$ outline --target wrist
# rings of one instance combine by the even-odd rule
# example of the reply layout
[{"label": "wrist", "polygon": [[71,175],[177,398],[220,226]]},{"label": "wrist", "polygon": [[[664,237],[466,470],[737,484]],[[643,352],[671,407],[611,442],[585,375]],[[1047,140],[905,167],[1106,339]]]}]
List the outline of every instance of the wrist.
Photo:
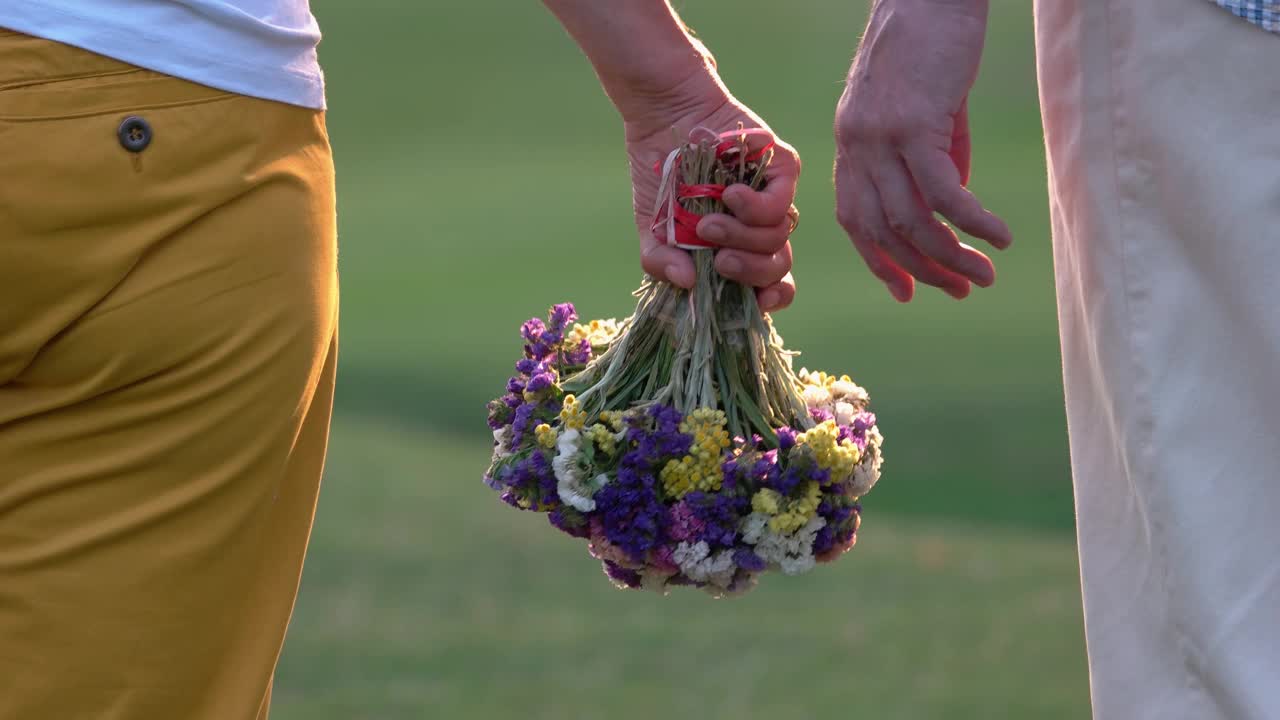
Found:
[{"label": "wrist", "polygon": [[668,58],[648,65],[644,71],[611,78],[601,76],[602,84],[622,118],[628,139],[638,139],[669,130],[672,119],[707,114],[731,100],[731,95],[719,77],[713,57],[696,40],[692,40],[689,51],[672,53]]}]

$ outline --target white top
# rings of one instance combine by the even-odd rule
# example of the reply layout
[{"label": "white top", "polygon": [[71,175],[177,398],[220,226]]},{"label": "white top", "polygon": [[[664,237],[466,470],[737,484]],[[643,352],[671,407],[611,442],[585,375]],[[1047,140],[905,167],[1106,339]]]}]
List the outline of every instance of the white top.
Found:
[{"label": "white top", "polygon": [[306,0],[0,0],[0,27],[68,44],[145,68],[227,91],[318,109],[325,107],[324,82],[315,51],[322,34]]}]

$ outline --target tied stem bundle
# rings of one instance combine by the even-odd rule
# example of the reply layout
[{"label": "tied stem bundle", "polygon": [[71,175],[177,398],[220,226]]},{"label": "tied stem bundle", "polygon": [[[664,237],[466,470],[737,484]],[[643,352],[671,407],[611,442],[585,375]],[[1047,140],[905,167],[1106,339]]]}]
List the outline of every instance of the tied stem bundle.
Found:
[{"label": "tied stem bundle", "polygon": [[[723,409],[730,433],[738,437],[760,436],[770,447],[777,447],[776,428],[785,426],[807,428],[814,424],[803,401],[803,384],[793,370],[792,352],[786,350],[769,316],[759,308],[754,290],[722,276],[714,269],[714,248],[694,246],[690,248],[696,271],[696,284],[690,291],[647,277],[637,292],[638,301],[634,314],[625,321],[618,339],[590,366],[564,383],[565,391],[574,393],[589,417],[607,409],[663,404],[687,414],[698,408]],[[682,209],[668,218],[668,241],[673,240],[671,229],[691,228],[702,215],[728,212],[720,197],[726,185],[743,184],[756,190],[764,189],[772,148],[750,153],[747,134],[739,133],[729,140],[705,131],[694,131],[692,140],[676,150],[666,164],[659,204],[669,200],[662,195],[672,193]]]}]

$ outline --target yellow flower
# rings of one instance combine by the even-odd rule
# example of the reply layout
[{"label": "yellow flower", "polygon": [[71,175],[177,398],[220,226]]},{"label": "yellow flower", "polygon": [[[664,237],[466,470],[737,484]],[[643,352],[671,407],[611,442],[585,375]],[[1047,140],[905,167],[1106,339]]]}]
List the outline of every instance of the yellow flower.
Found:
[{"label": "yellow flower", "polygon": [[782,502],[782,498],[780,494],[774,490],[765,488],[758,491],[752,498],[752,507],[754,511],[770,515],[774,515],[778,514]]},{"label": "yellow flower", "polygon": [[852,384],[852,379],[847,375],[835,376],[822,371],[812,371],[802,368],[797,375],[800,380],[805,384],[811,386],[819,387],[830,390],[835,383],[839,382]]},{"label": "yellow flower", "polygon": [[766,488],[759,491],[752,497],[752,507],[754,511],[773,516],[769,521],[769,526],[772,531],[781,535],[791,534],[804,527],[816,514],[821,501],[821,487],[816,481],[809,481],[804,487],[802,496],[797,499],[784,498],[774,490]]},{"label": "yellow flower", "polygon": [[613,433],[604,425],[600,423],[596,423],[585,432],[585,436],[590,440],[595,443],[596,447],[608,455],[615,454],[617,447],[617,442]]},{"label": "yellow flower", "polygon": [[827,420],[797,437],[797,441],[805,444],[812,449],[816,461],[820,467],[831,471],[832,478],[836,480],[843,478],[850,474],[861,459],[861,450],[851,439],[839,440],[838,428],[834,420]]},{"label": "yellow flower", "polygon": [[535,429],[535,435],[537,443],[543,447],[550,449],[555,448],[557,441],[557,433],[549,424],[541,423]]},{"label": "yellow flower", "polygon": [[724,449],[729,447],[731,443],[726,429],[727,419],[723,411],[699,408],[691,412],[681,423],[680,432],[693,436],[693,442],[687,455],[679,459],[670,460],[659,474],[666,492],[669,497],[680,498],[695,490],[718,491],[724,478],[721,463]]},{"label": "yellow flower", "polygon": [[614,319],[603,320],[597,319],[586,325],[580,324],[575,324],[572,329],[566,336],[565,341],[572,348],[576,348],[584,339],[594,348],[610,344],[617,336],[621,329],[618,322]]},{"label": "yellow flower", "polygon": [[585,427],[586,421],[586,413],[580,407],[575,395],[570,394],[565,396],[560,416],[563,426],[567,429],[574,429],[581,430]]},{"label": "yellow flower", "polygon": [[600,413],[599,417],[599,421],[606,424],[615,432],[621,432],[624,428],[624,422],[623,413],[619,411],[608,410]]}]

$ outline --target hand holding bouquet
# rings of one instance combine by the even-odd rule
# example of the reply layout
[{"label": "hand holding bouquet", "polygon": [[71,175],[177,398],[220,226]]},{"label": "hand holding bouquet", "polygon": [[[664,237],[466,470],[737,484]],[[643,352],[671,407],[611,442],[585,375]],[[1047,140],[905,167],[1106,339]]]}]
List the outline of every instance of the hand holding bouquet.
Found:
[{"label": "hand holding bouquet", "polygon": [[684,289],[650,277],[639,287],[635,312],[623,321],[599,320],[580,325],[572,304],[555,305],[546,321],[534,318],[523,325],[524,353],[503,396],[489,404],[496,449],[485,481],[511,506],[549,514],[551,525],[584,540],[616,585],[664,592],[672,586],[697,586],[717,596],[746,592],[768,569],[796,575],[853,547],[860,519],[860,499],[879,478],[882,440],[864,390],[847,378],[793,370],[792,358],[753,291],[716,271],[716,250],[694,230],[705,215],[727,212],[721,198],[734,184],[764,191],[773,145],[751,146],[762,131],[738,131],[721,135],[699,128],[662,162],[652,225],[654,238],[689,253],[695,276],[692,288]]}]

